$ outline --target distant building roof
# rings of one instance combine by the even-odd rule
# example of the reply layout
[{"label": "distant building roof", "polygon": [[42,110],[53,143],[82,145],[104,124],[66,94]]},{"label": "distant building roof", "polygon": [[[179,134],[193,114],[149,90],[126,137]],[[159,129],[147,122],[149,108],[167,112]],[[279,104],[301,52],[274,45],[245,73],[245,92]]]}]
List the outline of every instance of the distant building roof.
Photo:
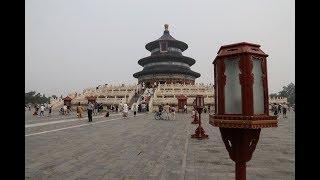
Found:
[{"label": "distant building roof", "polygon": [[70,101],[73,99],[68,96],[67,95],[64,99],[63,97],[63,100]]},{"label": "distant building roof", "polygon": [[167,41],[169,44],[169,46],[176,47],[180,49],[182,50],[180,51],[185,51],[188,47],[189,46],[185,43],[181,41],[177,40],[171,36],[168,29],[168,25],[166,23],[165,25],[165,30],[162,36],[158,39],[154,41],[148,43],[145,47],[147,50],[151,51],[156,48],[159,48],[159,42],[162,41]]}]

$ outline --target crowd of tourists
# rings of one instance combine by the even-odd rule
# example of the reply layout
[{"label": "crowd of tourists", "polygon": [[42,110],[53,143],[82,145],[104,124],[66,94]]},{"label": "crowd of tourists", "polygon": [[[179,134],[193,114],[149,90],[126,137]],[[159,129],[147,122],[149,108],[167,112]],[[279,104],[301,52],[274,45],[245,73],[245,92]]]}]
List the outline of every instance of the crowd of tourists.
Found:
[{"label": "crowd of tourists", "polygon": [[157,112],[159,116],[163,113],[167,113],[170,117],[171,115],[171,119],[174,120],[175,120],[176,109],[175,106],[171,106],[167,103],[166,105],[159,105],[159,108],[158,106],[159,111]]},{"label": "crowd of tourists", "polygon": [[[33,108],[34,108],[33,115],[36,116],[41,117],[45,117],[45,111],[48,111],[47,117],[51,116],[52,110],[52,106],[48,104],[44,103],[45,104],[35,104]],[[32,111],[31,104],[27,104],[29,105],[25,105],[25,111]]]},{"label": "crowd of tourists", "polygon": [[287,118],[287,111],[291,112],[289,111],[292,111],[290,110],[295,111],[295,107],[294,106],[292,107],[288,106],[285,104],[274,104],[272,105],[271,106],[271,112],[273,112],[273,115],[278,116],[282,113],[282,117],[285,118]]},{"label": "crowd of tourists", "polygon": [[[73,111],[71,106],[64,105],[60,108],[59,113],[60,115],[65,116],[73,114],[72,112],[75,110],[76,116],[78,118],[85,118],[85,111],[87,111],[88,122],[92,122],[93,116],[100,114],[103,109],[103,105],[95,102],[89,102],[84,106],[79,102]],[[109,117],[111,112],[116,113],[120,113],[124,119],[127,119],[130,109],[133,113],[134,118],[138,113],[148,112],[149,108],[148,103],[141,103],[135,102],[130,108],[127,103],[116,105],[111,105],[107,106],[104,117]],[[34,104],[34,110],[33,115],[40,117],[45,117],[45,113],[47,110],[47,116],[50,117],[52,112],[52,106],[45,104]],[[170,119],[174,120],[176,112],[176,107],[172,105],[171,107],[167,102],[167,104],[159,106],[159,110],[160,116],[163,112],[167,113]],[[197,116],[197,112],[194,108],[192,111],[192,117]],[[204,108],[204,114],[208,111],[210,112],[210,106]],[[31,111],[31,105],[26,105],[25,110]],[[188,113],[186,104],[183,107],[183,112]],[[285,113],[284,107],[279,110]],[[279,112],[277,106],[277,112]]]}]

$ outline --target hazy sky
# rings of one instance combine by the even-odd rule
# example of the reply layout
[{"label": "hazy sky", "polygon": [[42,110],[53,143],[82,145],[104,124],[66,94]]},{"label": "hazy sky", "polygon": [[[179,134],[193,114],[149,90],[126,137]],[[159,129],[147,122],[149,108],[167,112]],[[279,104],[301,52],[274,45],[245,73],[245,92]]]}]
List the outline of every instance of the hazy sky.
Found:
[{"label": "hazy sky", "polygon": [[138,83],[132,74],[143,69],[136,61],[151,54],[144,48],[145,44],[159,38],[163,33],[165,23],[169,23],[169,30],[171,35],[178,40],[186,42],[189,47],[183,54],[197,60],[191,69],[202,74],[195,82],[213,83],[213,67],[212,62],[215,57],[220,46],[243,41],[260,44],[263,51],[268,54],[268,73],[269,93],[278,92],[283,86],[295,81],[295,6],[293,0],[244,0],[238,1],[218,0],[131,0],[26,0],[26,15],[25,20],[26,34],[26,58],[25,91],[33,90],[48,95],[65,95],[72,91],[81,91],[85,88],[94,87],[100,84]]}]

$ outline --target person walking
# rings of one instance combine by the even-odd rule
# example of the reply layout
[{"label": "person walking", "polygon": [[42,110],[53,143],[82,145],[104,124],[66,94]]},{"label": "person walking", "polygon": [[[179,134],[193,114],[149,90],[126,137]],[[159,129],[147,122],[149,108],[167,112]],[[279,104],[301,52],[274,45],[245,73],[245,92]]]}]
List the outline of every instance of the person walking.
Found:
[{"label": "person walking", "polygon": [[40,116],[43,117],[44,117],[44,114],[45,106],[42,104],[40,108]]},{"label": "person walking", "polygon": [[121,113],[123,112],[123,104],[121,102],[119,105],[118,112]]},{"label": "person walking", "polygon": [[102,103],[99,103],[99,107],[98,111],[99,109],[98,113],[101,113],[103,109],[103,107]]},{"label": "person walking", "polygon": [[128,105],[125,103],[123,106],[123,112],[122,110],[123,114],[123,118],[127,118],[128,114]]},{"label": "person walking", "polygon": [[144,102],[142,105],[142,112],[145,112],[146,110],[146,106]]},{"label": "person walking", "polygon": [[161,103],[158,107],[158,115],[160,116],[162,114],[163,110],[164,109],[162,104]]},{"label": "person walking", "polygon": [[284,105],[282,109],[283,117],[283,118],[287,118],[287,114],[286,116],[287,110],[286,105]]},{"label": "person walking", "polygon": [[96,103],[96,115],[98,115],[100,111],[100,104],[98,103]]},{"label": "person walking", "polygon": [[176,112],[175,106],[172,106],[171,109],[172,119],[175,120],[175,110]]},{"label": "person walking", "polygon": [[136,116],[137,110],[137,104],[135,103],[133,103],[132,108],[133,114],[134,112],[134,118]]},{"label": "person walking", "polygon": [[109,117],[110,116],[110,112],[108,108],[106,108],[106,113],[105,117]]},{"label": "person walking", "polygon": [[76,110],[77,114],[77,115],[78,118],[82,118],[83,117],[83,113],[84,109],[83,108],[80,104],[80,102],[78,102],[78,105]]},{"label": "person walking", "polygon": [[63,108],[63,114],[66,115],[67,115],[67,111],[68,109],[66,105],[64,105]]},{"label": "person walking", "polygon": [[185,103],[184,108],[184,112],[188,113],[187,112],[187,105]]},{"label": "person walking", "polygon": [[50,105],[48,106],[49,110],[48,117],[51,117],[52,109],[52,105]]},{"label": "person walking", "polygon": [[71,105],[67,106],[67,115],[70,115],[71,113],[71,106],[69,106]]},{"label": "person walking", "polygon": [[169,115],[170,111],[170,107],[168,103],[164,106],[164,109]]},{"label": "person walking", "polygon": [[39,109],[38,105],[35,105],[34,107],[35,111],[34,111],[33,115],[38,115],[38,111]]},{"label": "person walking", "polygon": [[281,105],[282,104],[279,104],[278,107],[278,113],[281,113],[281,108],[282,110]]},{"label": "person walking", "polygon": [[274,109],[274,115],[278,117],[278,108],[276,106]]},{"label": "person walking", "polygon": [[196,112],[194,108],[193,108],[192,112],[192,116],[190,117],[195,118]]},{"label": "person walking", "polygon": [[92,115],[94,108],[94,104],[91,102],[89,102],[87,106],[88,116],[88,122],[92,122]]},{"label": "person walking", "polygon": [[97,102],[94,103],[94,107],[93,114],[96,115],[97,115],[98,111],[98,106]]}]

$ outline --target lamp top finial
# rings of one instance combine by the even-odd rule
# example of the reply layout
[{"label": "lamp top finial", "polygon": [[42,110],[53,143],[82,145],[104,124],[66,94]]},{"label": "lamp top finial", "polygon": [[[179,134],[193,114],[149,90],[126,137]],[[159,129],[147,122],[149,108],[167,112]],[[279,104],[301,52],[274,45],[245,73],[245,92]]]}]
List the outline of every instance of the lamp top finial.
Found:
[{"label": "lamp top finial", "polygon": [[166,31],[168,31],[168,29],[169,25],[167,24],[164,25]]}]

